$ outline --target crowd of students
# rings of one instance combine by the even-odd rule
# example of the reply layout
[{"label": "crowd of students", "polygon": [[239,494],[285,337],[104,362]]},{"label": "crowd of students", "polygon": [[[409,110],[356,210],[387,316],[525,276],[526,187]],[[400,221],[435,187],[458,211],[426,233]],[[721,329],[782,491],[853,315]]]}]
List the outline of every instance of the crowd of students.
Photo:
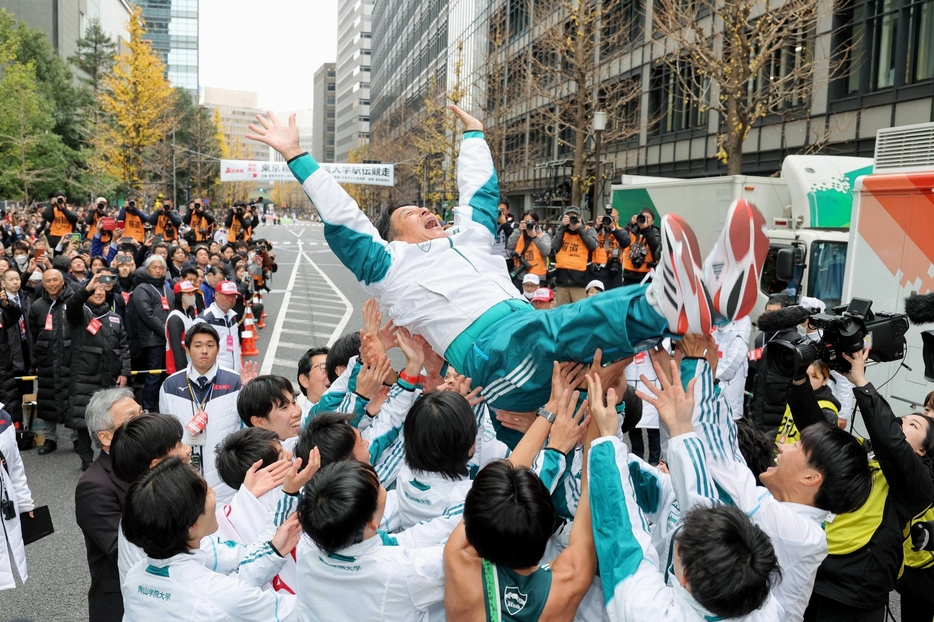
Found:
[{"label": "crowd of students", "polygon": [[[763,217],[745,201],[733,205],[717,246],[703,258],[688,224],[675,215],[663,218],[651,277],[627,286],[586,285],[584,298],[573,304],[533,306],[538,282],[513,283],[506,262],[492,250],[499,228],[497,180],[480,122],[454,106],[466,128],[457,167],[461,202],[447,230],[430,211],[405,204],[389,207],[371,224],[337,183],[299,146],[295,123],[259,116],[253,136],[281,153],[319,211],[331,249],[373,297],[363,307],[364,329],[307,351],[297,365],[296,383],[229,360],[226,313],[206,322],[191,321],[191,288],[179,287],[174,334],[184,334],[174,373],[160,386],[156,414],[119,386],[94,392],[84,410],[88,431],[102,451],[78,485],[75,510],[87,544],[92,583],[88,601],[92,620],[707,620],[884,620],[889,592],[900,590],[904,620],[934,620],[931,594],[934,421],[928,410],[898,418],[864,375],[869,349],[847,354],[849,393],[870,436],[862,440],[839,424],[840,401],[826,388],[831,375],[817,364],[769,393],[770,413],[781,406],[779,421],[763,418],[744,396],[748,321],[768,245]],[[33,504],[23,477],[7,478],[23,513]],[[650,417],[658,420],[645,443],[638,425]],[[214,304],[235,291],[218,283]],[[389,359],[396,349],[405,364],[397,370]],[[754,384],[776,383],[759,369]]]}]

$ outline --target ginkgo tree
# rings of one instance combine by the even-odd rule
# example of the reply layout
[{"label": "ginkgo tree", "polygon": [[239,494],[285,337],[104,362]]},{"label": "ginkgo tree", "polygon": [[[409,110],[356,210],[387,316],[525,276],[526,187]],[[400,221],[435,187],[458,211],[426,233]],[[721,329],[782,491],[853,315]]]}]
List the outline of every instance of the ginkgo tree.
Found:
[{"label": "ginkgo tree", "polygon": [[107,128],[96,137],[109,173],[122,180],[127,189],[140,192],[143,181],[143,162],[144,150],[164,137],[168,130],[166,111],[172,100],[171,88],[164,75],[164,64],[145,38],[146,28],[141,9],[134,5],[128,24],[129,40],[125,50],[117,56],[112,72],[104,77],[101,98],[102,107],[111,119]]}]

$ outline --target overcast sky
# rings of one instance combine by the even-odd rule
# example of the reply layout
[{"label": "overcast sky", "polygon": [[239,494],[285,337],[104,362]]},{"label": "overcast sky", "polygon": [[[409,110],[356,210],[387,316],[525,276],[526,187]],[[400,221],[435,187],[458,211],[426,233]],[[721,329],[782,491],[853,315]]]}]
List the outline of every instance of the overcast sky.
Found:
[{"label": "overcast sky", "polygon": [[278,110],[311,109],[313,101],[313,75],[322,63],[336,61],[337,0],[200,0],[200,86],[258,92],[260,108]]}]

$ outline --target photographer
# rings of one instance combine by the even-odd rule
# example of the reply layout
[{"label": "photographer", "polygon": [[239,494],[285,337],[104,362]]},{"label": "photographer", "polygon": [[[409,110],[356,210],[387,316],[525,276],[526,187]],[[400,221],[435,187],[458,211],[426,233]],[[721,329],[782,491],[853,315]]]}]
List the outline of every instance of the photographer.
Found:
[{"label": "photographer", "polygon": [[149,223],[149,216],[143,211],[137,207],[137,203],[135,199],[130,199],[125,206],[119,213],[117,217],[118,222],[117,226],[124,230],[124,235],[132,238],[138,243],[142,243],[146,238],[146,229],[145,225]]},{"label": "photographer", "polygon": [[516,227],[513,216],[509,212],[509,206],[505,199],[501,198],[498,205],[497,232],[493,245],[493,254],[503,256],[506,261],[507,269],[511,270],[512,262],[508,260],[511,254],[506,248],[506,244]]},{"label": "photographer", "polygon": [[[825,526],[829,554],[819,568],[808,608],[804,617],[805,621],[883,621],[888,598],[902,570],[904,535],[912,518],[929,507],[934,500],[934,480],[931,473],[931,461],[934,456],[934,419],[915,413],[897,419],[888,404],[865,378],[865,364],[870,352],[868,348],[852,355],[842,354],[852,367],[846,376],[855,386],[854,393],[871,442],[873,474],[872,491],[868,500],[857,510],[839,515]],[[793,380],[789,396],[789,405],[796,427],[802,431],[809,426],[826,420],[811,389],[807,375]]]},{"label": "photographer", "polygon": [[116,278],[109,268],[93,276],[85,287],[76,290],[65,310],[65,317],[71,330],[71,354],[69,404],[65,420],[66,427],[77,430],[76,450],[82,461],[82,471],[87,470],[93,461],[93,452],[85,418],[85,410],[92,396],[97,390],[116,386],[125,387],[130,374],[130,352],[121,317],[111,311],[106,284],[115,282]]},{"label": "photographer", "polygon": [[623,285],[634,285],[642,283],[650,271],[657,263],[661,240],[661,234],[659,228],[654,225],[654,216],[650,208],[643,208],[638,214],[633,216],[627,228],[630,240],[628,249],[623,258]]},{"label": "photographer", "polygon": [[566,210],[552,243],[552,250],[556,257],[556,306],[576,302],[586,297],[585,286],[590,279],[587,268],[591,253],[597,246],[597,236],[595,230],[582,223],[580,208],[576,206],[569,206]]},{"label": "photographer", "polygon": [[183,223],[189,226],[191,230],[188,235],[188,243],[195,246],[198,242],[211,241],[215,219],[212,211],[203,206],[201,200],[196,200],[189,204],[189,207],[182,219]]},{"label": "photographer", "polygon": [[174,207],[171,200],[164,198],[161,202],[157,202],[150,220],[153,225],[155,235],[161,235],[164,241],[173,241],[177,239],[178,235],[178,230],[182,223],[182,218]]},{"label": "photographer", "polygon": [[232,244],[238,240],[248,240],[253,223],[250,217],[251,213],[246,207],[243,202],[237,202],[230,210],[225,221],[225,226],[227,229],[227,239],[228,243]]},{"label": "photographer", "polygon": [[50,205],[45,208],[42,213],[43,220],[49,223],[49,231],[48,235],[49,241],[52,246],[58,246],[59,242],[63,236],[74,232],[78,221],[78,217],[77,213],[69,209],[66,203],[66,198],[64,192],[59,192],[52,199]]},{"label": "photographer", "polygon": [[627,230],[618,226],[619,215],[617,210],[608,206],[605,215],[595,222],[595,228],[597,239],[597,244],[592,254],[592,263],[591,268],[592,276],[603,283],[605,291],[618,287],[622,285],[622,252],[629,247],[630,237]]},{"label": "photographer", "polygon": [[530,212],[526,212],[508,239],[506,245],[506,249],[512,260],[513,268],[511,274],[514,283],[521,292],[522,279],[526,273],[535,274],[543,282],[547,274],[547,259],[551,252],[551,237],[538,226],[538,217]]},{"label": "photographer", "polygon": [[[776,434],[778,427],[781,423],[788,399],[789,380],[772,372],[761,358],[762,349],[771,341],[791,341],[798,338],[799,334],[796,328],[787,328],[781,331],[768,333],[763,332],[756,336],[749,366],[749,374],[746,388],[752,388],[753,396],[752,420],[759,429],[772,436]],[[771,299],[766,306],[765,312],[781,310],[787,306],[779,299]]]},{"label": "photographer", "polygon": [[99,237],[101,244],[105,246],[109,244],[113,236],[113,230],[105,230],[99,226],[102,219],[109,216],[110,212],[107,199],[103,197],[98,197],[92,210],[85,218],[85,222],[88,231],[95,231],[95,237]]}]

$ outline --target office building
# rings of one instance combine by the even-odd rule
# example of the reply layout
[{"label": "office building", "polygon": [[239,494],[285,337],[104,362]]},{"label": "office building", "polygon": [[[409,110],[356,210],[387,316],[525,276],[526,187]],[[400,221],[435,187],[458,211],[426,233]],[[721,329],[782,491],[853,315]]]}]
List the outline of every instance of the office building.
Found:
[{"label": "office building", "polygon": [[[335,146],[334,161],[346,162],[351,150],[359,149],[368,143],[370,128],[370,73],[371,13],[376,0],[339,0],[336,73],[335,122]],[[327,96],[326,101],[330,102],[331,98]]]},{"label": "office building", "polygon": [[208,87],[204,89],[204,106],[219,112],[222,129],[231,157],[235,159],[266,161],[271,160],[268,146],[245,138],[250,132],[248,125],[255,122],[256,114],[266,114],[258,106],[258,95],[253,92],[238,91]]},{"label": "office building", "polygon": [[166,77],[173,86],[188,90],[194,101],[198,103],[199,93],[199,83],[198,79],[199,57],[198,41],[199,35],[199,0],[138,0],[134,2],[142,8],[148,31],[146,37],[150,40],[155,51],[166,65]]},{"label": "office building", "polygon": [[312,140],[312,156],[320,162],[335,162],[336,92],[336,63],[325,63],[314,73],[314,82]]}]

